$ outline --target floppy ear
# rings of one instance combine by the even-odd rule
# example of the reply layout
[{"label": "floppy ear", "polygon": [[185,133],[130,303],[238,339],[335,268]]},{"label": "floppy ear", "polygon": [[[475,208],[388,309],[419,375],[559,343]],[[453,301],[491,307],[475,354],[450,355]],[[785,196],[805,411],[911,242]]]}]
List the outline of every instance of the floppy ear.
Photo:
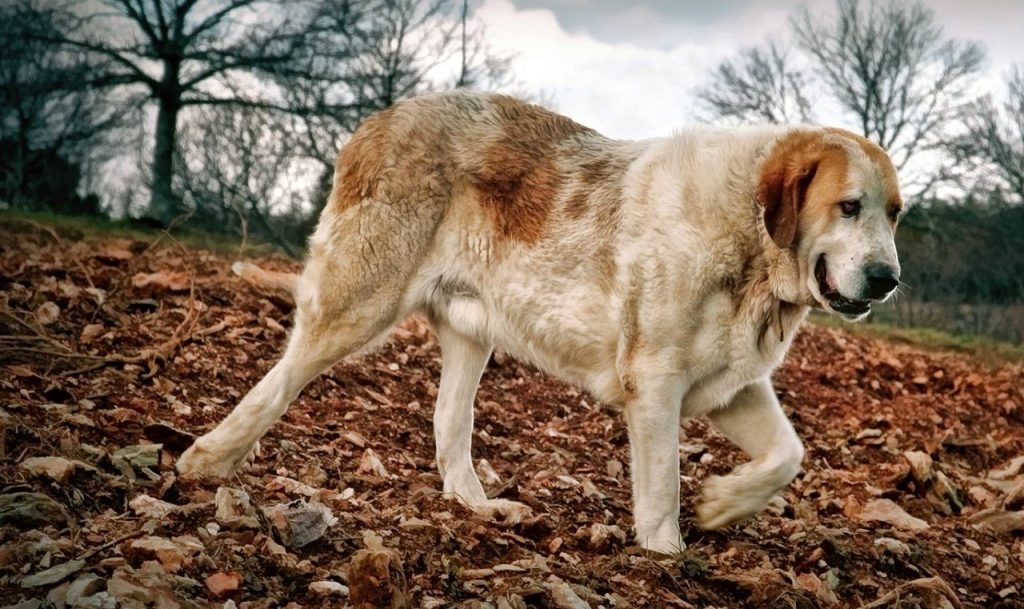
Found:
[{"label": "floppy ear", "polygon": [[764,220],[767,231],[777,246],[784,250],[792,247],[796,239],[799,212],[803,206],[807,189],[815,174],[819,160],[817,156],[794,150],[787,146],[777,146],[762,167],[757,194],[757,199],[764,209]]}]

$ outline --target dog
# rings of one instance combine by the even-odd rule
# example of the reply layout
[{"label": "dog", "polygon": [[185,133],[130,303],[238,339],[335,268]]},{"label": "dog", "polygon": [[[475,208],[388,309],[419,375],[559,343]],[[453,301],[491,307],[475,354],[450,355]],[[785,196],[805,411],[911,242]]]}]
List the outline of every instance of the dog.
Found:
[{"label": "dog", "polygon": [[800,472],[804,449],[773,391],[770,376],[783,358],[803,318],[812,306],[856,321],[897,288],[900,269],[893,238],[903,204],[893,164],[880,146],[844,130],[811,126],[687,129],[662,140],[614,141],[557,113],[507,96],[459,90],[402,101],[366,119],[339,153],[332,191],[311,240],[304,270],[294,281],[295,323],[282,358],[217,427],[197,440],[176,462],[181,475],[227,477],[248,462],[258,441],[308,382],[341,358],[384,339],[397,322],[418,311],[430,319],[444,358],[434,417],[437,462],[444,490],[477,512],[514,522],[531,513],[525,504],[486,496],[471,461],[473,406],[478,383],[494,347],[587,389],[599,400],[622,409],[628,427],[635,535],[642,548],[666,554],[681,550],[679,446],[680,418],[705,415],[752,459],[729,474],[707,479],[695,512],[700,527],[717,529],[754,515]]}]

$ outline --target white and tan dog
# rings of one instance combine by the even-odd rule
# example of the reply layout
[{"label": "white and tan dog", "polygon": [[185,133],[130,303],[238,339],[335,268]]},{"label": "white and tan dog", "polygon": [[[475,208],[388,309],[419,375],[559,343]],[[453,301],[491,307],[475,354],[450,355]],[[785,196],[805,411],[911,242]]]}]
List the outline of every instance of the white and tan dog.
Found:
[{"label": "white and tan dog", "polygon": [[714,529],[753,515],[799,472],[804,451],[769,382],[809,307],[816,306],[854,319],[896,289],[899,270],[893,238],[901,202],[893,166],[881,148],[849,132],[808,126],[686,130],[666,139],[629,142],[612,140],[555,113],[506,96],[459,91],[404,101],[367,119],[339,154],[332,193],[311,241],[308,261],[295,287],[296,322],[283,357],[217,428],[200,438],[177,462],[183,475],[228,476],[246,463],[260,438],[308,382],[339,359],[381,339],[405,316],[422,311],[432,320],[444,357],[434,420],[437,460],[445,490],[475,510],[515,520],[529,511],[523,504],[487,497],[472,467],[471,444],[475,391],[491,352],[495,347],[586,388],[602,401],[623,407],[629,433],[636,536],[645,548],[668,553],[679,548],[679,418],[705,415],[753,459],[726,476],[708,479],[697,512],[701,526]]}]

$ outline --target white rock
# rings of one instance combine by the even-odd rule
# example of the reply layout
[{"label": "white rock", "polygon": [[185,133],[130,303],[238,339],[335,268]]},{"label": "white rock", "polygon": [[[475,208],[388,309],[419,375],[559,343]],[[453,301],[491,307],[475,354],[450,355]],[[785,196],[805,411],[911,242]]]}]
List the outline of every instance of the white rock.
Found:
[{"label": "white rock", "polygon": [[880,537],[873,542],[875,546],[887,552],[897,556],[906,556],[910,554],[910,547],[905,543],[896,539],[888,537]]},{"label": "white rock", "polygon": [[347,596],[349,592],[348,587],[338,582],[326,580],[312,582],[308,587],[310,593],[322,596],[336,595]]},{"label": "white rock", "polygon": [[576,594],[568,584],[560,579],[552,577],[552,580],[544,585],[550,595],[553,605],[559,609],[590,609],[589,604]]}]

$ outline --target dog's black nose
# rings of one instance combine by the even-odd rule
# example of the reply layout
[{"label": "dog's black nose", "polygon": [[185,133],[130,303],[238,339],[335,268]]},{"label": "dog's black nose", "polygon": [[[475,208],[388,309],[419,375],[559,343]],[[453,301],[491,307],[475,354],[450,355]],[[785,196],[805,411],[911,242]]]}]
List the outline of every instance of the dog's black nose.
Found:
[{"label": "dog's black nose", "polygon": [[867,286],[867,296],[872,299],[878,299],[882,298],[895,289],[899,284],[898,276],[894,268],[884,263],[871,263],[865,270]]}]

